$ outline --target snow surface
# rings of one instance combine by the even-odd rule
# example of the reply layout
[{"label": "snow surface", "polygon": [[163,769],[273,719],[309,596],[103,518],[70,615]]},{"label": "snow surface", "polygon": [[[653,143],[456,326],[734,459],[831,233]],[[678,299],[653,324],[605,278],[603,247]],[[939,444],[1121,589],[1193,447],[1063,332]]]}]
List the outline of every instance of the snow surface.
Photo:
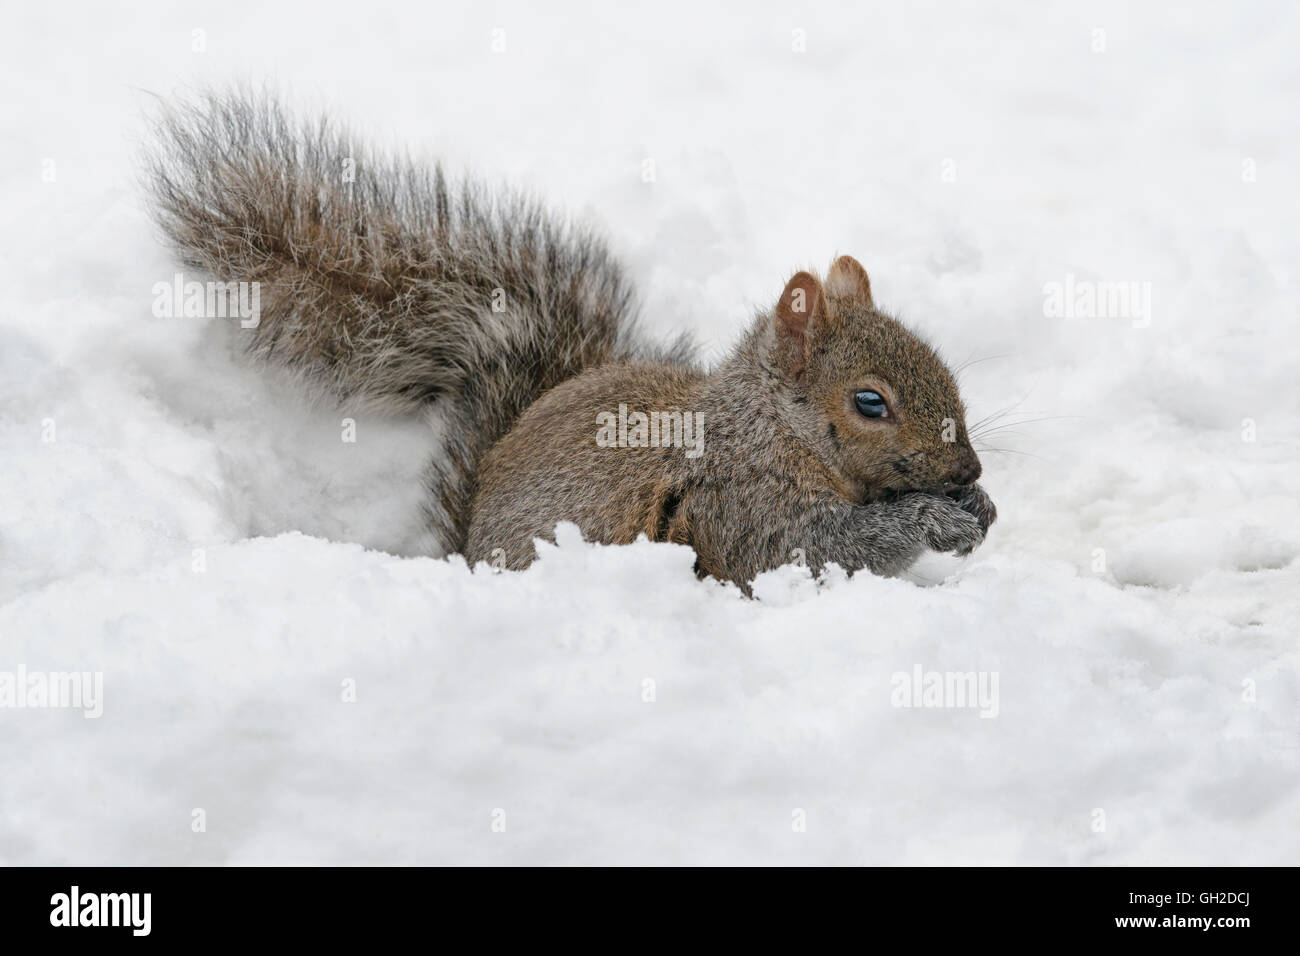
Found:
[{"label": "snow surface", "polygon": [[[525,4],[22,4],[6,10],[0,197],[0,671],[102,671],[104,716],[65,709],[0,709],[0,863],[1300,863],[1300,551],[1297,248],[1300,10],[1284,3],[914,5],[746,4],[731,15],[697,2],[633,12],[599,3],[546,13]],[[178,271],[146,219],[136,183],[144,113],[154,98],[204,83],[271,79],[299,107],[328,106],[377,140],[525,186],[604,225],[640,282],[651,329],[694,329],[716,357],[794,270],[848,251],[867,263],[878,296],[959,362],[971,416],[1030,422],[989,439],[984,479],[1002,517],[970,560],[931,556],[908,581],[779,570],[759,580],[756,601],[692,576],[690,552],[673,546],[592,547],[568,532],[526,573],[471,571],[462,560],[421,557],[419,473],[434,444],[424,423],[357,417],[357,442],[341,442],[341,411],[310,406],[289,384],[239,361],[233,322],[154,318],[151,287]],[[914,669],[999,674],[998,714],[892,706],[892,675]],[[1150,282],[1151,320],[1047,317],[1044,286],[1065,280]]]}]

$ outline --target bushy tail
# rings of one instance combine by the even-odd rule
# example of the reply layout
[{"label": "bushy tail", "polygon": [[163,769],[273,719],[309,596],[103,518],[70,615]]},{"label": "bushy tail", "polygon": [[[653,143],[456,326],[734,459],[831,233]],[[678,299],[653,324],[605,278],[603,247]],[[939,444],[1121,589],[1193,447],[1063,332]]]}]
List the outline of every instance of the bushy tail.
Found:
[{"label": "bushy tail", "polygon": [[400,412],[436,402],[446,414],[446,453],[432,471],[438,502],[431,509],[435,535],[447,550],[463,549],[478,462],[484,453],[541,393],[584,369],[613,359],[641,357],[685,361],[690,347],[683,339],[660,351],[647,350],[634,340],[634,291],[602,241],[517,193],[489,193],[471,180],[451,186],[440,168],[370,153],[330,120],[295,121],[270,94],[234,91],[164,108],[157,124],[157,148],[149,160],[148,179],[156,219],[188,267],[204,270],[222,282],[259,282],[260,324],[242,331],[251,354],[302,373],[338,399]]}]

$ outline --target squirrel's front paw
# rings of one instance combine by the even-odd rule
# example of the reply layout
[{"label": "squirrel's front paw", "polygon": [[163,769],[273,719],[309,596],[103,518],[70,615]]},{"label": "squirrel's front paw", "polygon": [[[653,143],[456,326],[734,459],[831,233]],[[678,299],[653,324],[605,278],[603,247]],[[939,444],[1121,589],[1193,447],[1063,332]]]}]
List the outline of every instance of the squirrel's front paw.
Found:
[{"label": "squirrel's front paw", "polygon": [[920,522],[928,546],[938,552],[953,552],[959,555],[967,555],[984,540],[987,525],[979,517],[950,497],[934,495],[926,495],[918,502],[920,506]]},{"label": "squirrel's front paw", "polygon": [[[976,484],[963,487],[947,493],[947,497],[956,503],[960,508],[973,516],[979,523],[982,531],[985,535],[990,527],[997,519],[997,509],[989,496],[981,486]],[[969,549],[957,553],[968,554],[973,546]]]}]

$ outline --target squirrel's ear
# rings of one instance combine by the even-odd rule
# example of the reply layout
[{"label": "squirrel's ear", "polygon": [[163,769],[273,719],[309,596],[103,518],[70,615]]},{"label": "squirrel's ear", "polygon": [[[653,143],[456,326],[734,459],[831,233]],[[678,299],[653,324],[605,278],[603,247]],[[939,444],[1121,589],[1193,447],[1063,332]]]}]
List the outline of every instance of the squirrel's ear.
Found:
[{"label": "squirrel's ear", "polygon": [[845,255],[838,258],[832,265],[826,281],[826,292],[833,297],[845,297],[854,299],[873,307],[870,281],[865,268],[853,257]]},{"label": "squirrel's ear", "polygon": [[789,280],[777,305],[774,321],[777,343],[777,357],[782,370],[792,377],[798,377],[806,369],[809,340],[813,331],[826,320],[827,306],[821,282],[809,272],[800,271]]}]

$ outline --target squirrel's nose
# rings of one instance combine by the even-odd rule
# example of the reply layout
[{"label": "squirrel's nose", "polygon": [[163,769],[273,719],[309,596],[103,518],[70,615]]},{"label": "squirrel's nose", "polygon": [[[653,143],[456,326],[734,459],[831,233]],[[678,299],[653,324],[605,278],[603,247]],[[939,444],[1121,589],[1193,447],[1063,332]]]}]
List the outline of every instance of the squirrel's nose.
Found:
[{"label": "squirrel's nose", "polygon": [[966,448],[959,456],[947,476],[947,480],[956,485],[968,485],[974,483],[980,476],[982,472],[982,466],[973,449]]}]

